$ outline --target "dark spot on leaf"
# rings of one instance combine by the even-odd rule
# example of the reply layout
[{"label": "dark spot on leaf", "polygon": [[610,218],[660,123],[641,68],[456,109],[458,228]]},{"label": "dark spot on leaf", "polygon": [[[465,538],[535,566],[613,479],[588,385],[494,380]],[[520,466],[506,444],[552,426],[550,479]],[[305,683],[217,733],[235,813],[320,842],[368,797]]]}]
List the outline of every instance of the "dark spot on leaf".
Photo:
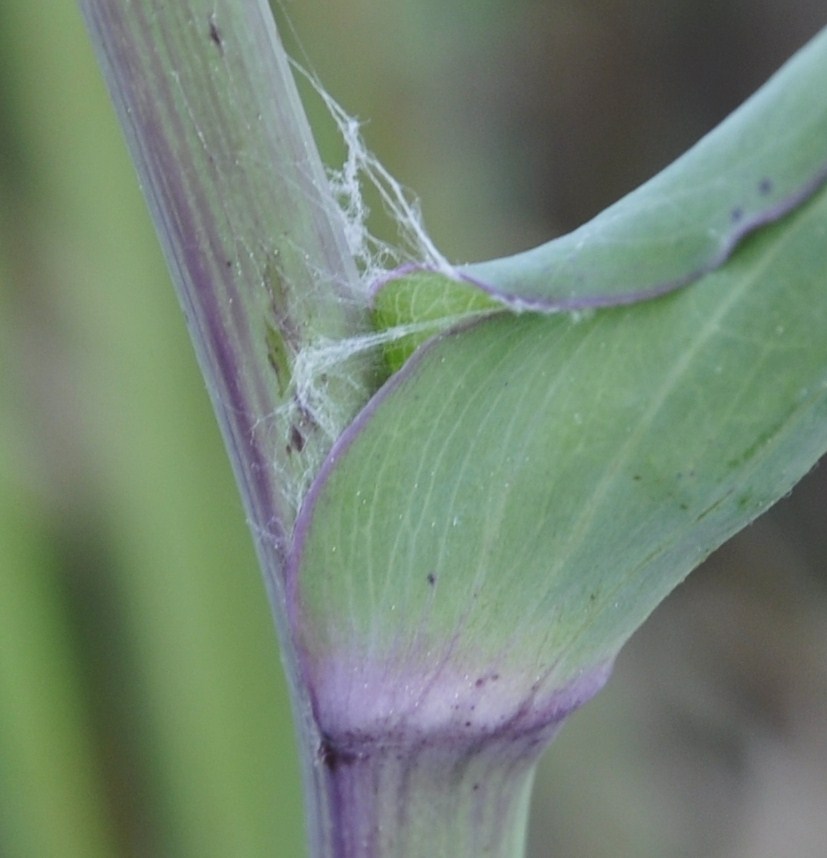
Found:
[{"label": "dark spot on leaf", "polygon": [[465,727],[468,728],[469,728],[472,726],[472,722],[470,721],[466,721],[465,723]]},{"label": "dark spot on leaf", "polygon": [[487,680],[483,677],[479,677],[475,682],[475,687],[480,688],[484,686]]},{"label": "dark spot on leaf", "polygon": [[287,343],[277,327],[267,323],[265,334],[268,361],[275,374],[278,391],[282,397],[286,394],[291,378],[291,369],[290,356]]},{"label": "dark spot on leaf", "polygon": [[334,771],[343,766],[347,766],[353,764],[359,758],[355,753],[336,748],[326,737],[321,743],[318,750],[319,759],[330,771]]},{"label": "dark spot on leaf", "polygon": [[637,474],[636,474],[631,478],[635,481],[639,481],[642,479],[641,475]]},{"label": "dark spot on leaf", "polygon": [[478,791],[480,786],[480,784],[478,783],[474,783],[473,787],[473,791]]},{"label": "dark spot on leaf", "polygon": [[731,222],[734,224],[739,222],[742,220],[744,213],[743,209],[740,207],[736,207],[731,210],[730,215]]},{"label": "dark spot on leaf", "polygon": [[434,586],[436,581],[436,577],[435,577],[434,573],[430,572],[426,577],[426,579],[429,585]]},{"label": "dark spot on leaf", "polygon": [[758,184],[758,190],[761,195],[765,196],[772,192],[774,186],[773,181],[769,178],[764,177]]},{"label": "dark spot on leaf", "polygon": [[290,439],[287,448],[287,453],[297,452],[301,453],[305,445],[305,439],[298,427],[293,424],[290,431]]},{"label": "dark spot on leaf", "polygon": [[219,51],[223,54],[223,39],[214,19],[211,16],[209,23],[209,36],[211,41],[218,47]]}]

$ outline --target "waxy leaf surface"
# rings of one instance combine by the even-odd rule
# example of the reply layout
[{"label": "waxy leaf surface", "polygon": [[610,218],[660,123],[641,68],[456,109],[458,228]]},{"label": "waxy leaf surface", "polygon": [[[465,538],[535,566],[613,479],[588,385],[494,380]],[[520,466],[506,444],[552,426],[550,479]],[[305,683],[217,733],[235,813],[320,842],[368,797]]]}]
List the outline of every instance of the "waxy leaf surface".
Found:
[{"label": "waxy leaf surface", "polygon": [[827,77],[827,29],[803,49],[738,110],[667,169],[571,234],[516,256],[461,268],[462,275],[521,307],[543,309],[575,309],[628,303],[677,288],[723,263],[743,235],[787,213],[809,195],[827,178],[827,100],[823,86]]},{"label": "waxy leaf surface", "polygon": [[[678,289],[723,264],[745,235],[785,215],[816,191],[827,179],[827,100],[823,93],[827,75],[827,29],[816,37],[724,122],[665,170],[576,230],[536,248],[502,259],[456,267],[452,289],[444,275],[411,265],[390,274],[374,286],[377,324],[386,328],[405,321],[452,317],[463,306],[483,313],[497,303],[518,311],[550,312],[591,309],[639,302]],[[421,343],[423,336],[406,342]]]},{"label": "waxy leaf surface", "polygon": [[[827,156],[822,95],[802,114],[802,104],[755,139],[734,122],[717,132],[723,150],[744,151],[742,176],[724,176],[717,149],[697,151],[647,186],[657,206],[633,195],[596,220],[576,253],[559,255],[554,277],[565,276],[567,260],[595,281],[583,285],[572,275],[562,295],[649,293],[650,299],[581,316],[474,309],[471,318],[428,341],[387,382],[334,447],[299,516],[289,581],[293,627],[322,729],[405,731],[500,730],[517,720],[554,718],[563,694],[588,696],[623,643],[664,596],[707,554],[789,490],[827,448],[827,193],[817,188]],[[761,200],[784,188],[772,205],[795,209],[733,247],[733,221],[772,220]],[[744,188],[737,217],[727,192],[720,219],[698,224],[709,195],[731,181]],[[525,257],[503,263],[525,298],[544,279]],[[823,36],[783,71],[819,66],[825,75],[827,41]],[[653,299],[652,286],[692,274],[693,285]],[[796,98],[808,99],[807,87],[792,88]]]}]

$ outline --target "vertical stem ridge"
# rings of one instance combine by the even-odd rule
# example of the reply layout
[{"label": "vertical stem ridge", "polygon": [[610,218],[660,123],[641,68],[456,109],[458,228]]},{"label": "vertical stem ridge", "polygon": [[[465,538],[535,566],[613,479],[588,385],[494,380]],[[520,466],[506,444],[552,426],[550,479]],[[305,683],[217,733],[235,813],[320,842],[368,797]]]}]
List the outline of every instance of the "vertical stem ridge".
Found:
[{"label": "vertical stem ridge", "polygon": [[311,840],[324,811],[312,790],[315,753],[319,740],[286,630],[283,571],[295,515],[304,489],[334,440],[368,398],[372,381],[369,367],[352,361],[312,376],[310,394],[293,379],[301,358],[319,344],[341,341],[369,328],[355,264],[348,252],[340,212],[332,196],[267,2],[260,0],[81,0],[81,6],[157,229],[231,460],[269,589],[302,743]]}]

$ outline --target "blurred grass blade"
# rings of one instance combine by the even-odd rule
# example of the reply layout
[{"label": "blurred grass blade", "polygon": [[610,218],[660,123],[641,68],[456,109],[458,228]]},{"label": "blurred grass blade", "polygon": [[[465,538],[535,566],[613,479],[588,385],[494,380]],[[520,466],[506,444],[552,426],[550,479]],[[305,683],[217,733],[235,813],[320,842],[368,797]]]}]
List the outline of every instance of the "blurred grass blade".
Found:
[{"label": "blurred grass blade", "polygon": [[90,714],[85,708],[84,691],[70,635],[55,584],[56,563],[44,545],[40,526],[20,481],[11,478],[9,437],[0,432],[0,555],[2,567],[2,597],[0,601],[0,853],[11,858],[59,855],[69,858],[109,858],[120,853],[108,813],[105,785],[98,769]]}]

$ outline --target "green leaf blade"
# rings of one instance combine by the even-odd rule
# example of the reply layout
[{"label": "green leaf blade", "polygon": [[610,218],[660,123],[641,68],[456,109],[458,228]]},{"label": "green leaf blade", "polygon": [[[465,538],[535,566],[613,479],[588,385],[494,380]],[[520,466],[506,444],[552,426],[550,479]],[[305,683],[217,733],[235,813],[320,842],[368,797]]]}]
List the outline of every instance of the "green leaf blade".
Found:
[{"label": "green leaf blade", "polygon": [[[512,310],[543,312],[583,310],[641,302],[677,289],[724,264],[743,237],[791,212],[827,181],[827,100],[823,95],[823,83],[827,76],[827,30],[823,31],[798,53],[732,115],[665,170],[573,232],[538,247],[506,258],[457,267],[453,274],[458,283],[472,284]],[[405,269],[388,279],[377,288],[377,301],[383,304],[406,303],[382,293],[420,288]],[[451,280],[442,272],[446,289]]]},{"label": "green leaf blade", "polygon": [[[294,627],[324,728],[373,719],[388,727],[457,730],[466,722],[498,729],[520,712],[547,713],[559,693],[581,680],[594,686],[625,640],[669,591],[707,554],[790,489],[827,447],[827,193],[822,192],[791,216],[745,241],[730,263],[684,290],[644,304],[601,311],[579,322],[566,315],[501,314],[431,340],[391,381],[341,441],[307,501],[291,574]],[[391,688],[380,698],[364,689]]]},{"label": "green leaf blade", "polygon": [[823,82],[827,76],[827,29],[800,51],[739,109],[668,168],[569,235],[510,258],[463,267],[462,276],[536,309],[572,309],[628,303],[676,289],[724,263],[743,236],[791,211],[825,182],[827,174],[827,100],[823,96]]}]

